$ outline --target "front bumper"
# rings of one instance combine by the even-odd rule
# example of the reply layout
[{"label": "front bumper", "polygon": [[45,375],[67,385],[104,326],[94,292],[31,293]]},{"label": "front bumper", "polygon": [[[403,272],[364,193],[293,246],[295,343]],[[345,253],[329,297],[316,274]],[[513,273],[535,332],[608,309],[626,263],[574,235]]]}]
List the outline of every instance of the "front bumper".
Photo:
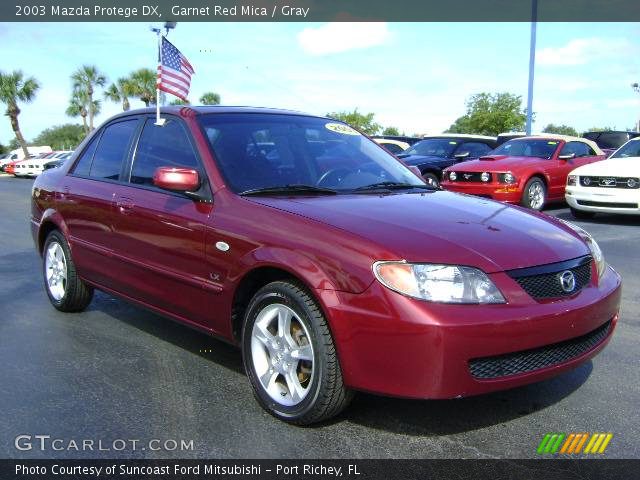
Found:
[{"label": "front bumper", "polygon": [[443,180],[440,186],[445,190],[485,197],[504,202],[514,204],[519,204],[522,196],[522,192],[518,185],[511,185],[491,183],[461,182],[452,182],[447,180]]},{"label": "front bumper", "polygon": [[636,215],[640,215],[640,189],[620,189],[593,187],[567,186],[566,191],[565,198],[570,207],[581,211]]},{"label": "front bumper", "polygon": [[[508,300],[506,305],[444,305],[415,300],[390,291],[376,281],[362,295],[324,290],[318,292],[327,313],[336,343],[345,383],[353,389],[400,397],[439,399],[461,397],[510,388],[542,380],[576,367],[598,353],[608,342],[615,328],[621,297],[621,279],[609,266],[602,278],[591,283],[574,296],[554,301],[537,301],[528,296],[505,272],[489,275]],[[531,350],[585,336],[608,322],[612,322],[603,339],[583,353],[566,361],[529,372],[482,380],[471,375],[470,360]]]}]

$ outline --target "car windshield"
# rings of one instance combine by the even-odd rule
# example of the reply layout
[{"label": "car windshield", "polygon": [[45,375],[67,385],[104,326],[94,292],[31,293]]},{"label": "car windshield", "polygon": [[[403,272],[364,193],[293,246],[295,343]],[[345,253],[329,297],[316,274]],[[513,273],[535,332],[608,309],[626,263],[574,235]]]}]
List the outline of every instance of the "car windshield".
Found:
[{"label": "car windshield", "polygon": [[503,144],[494,150],[490,155],[503,155],[514,156],[533,157],[550,159],[553,155],[560,142],[556,140],[538,139],[533,140],[512,140]]},{"label": "car windshield", "polygon": [[621,158],[636,157],[640,157],[640,140],[634,140],[628,142],[617,150],[610,158]]},{"label": "car windshield", "polygon": [[459,142],[453,139],[443,138],[436,139],[429,139],[420,141],[416,143],[402,153],[406,155],[435,156],[445,158],[450,157],[457,146],[458,146]]},{"label": "car windshield", "polygon": [[209,141],[220,169],[231,189],[237,193],[258,193],[262,188],[272,195],[288,191],[303,194],[325,194],[332,191],[337,192],[355,191],[373,185],[385,188],[405,185],[409,188],[425,187],[424,183],[404,165],[375,143],[345,124],[328,119],[296,115],[249,113],[230,113],[226,114],[207,114],[197,117]]}]

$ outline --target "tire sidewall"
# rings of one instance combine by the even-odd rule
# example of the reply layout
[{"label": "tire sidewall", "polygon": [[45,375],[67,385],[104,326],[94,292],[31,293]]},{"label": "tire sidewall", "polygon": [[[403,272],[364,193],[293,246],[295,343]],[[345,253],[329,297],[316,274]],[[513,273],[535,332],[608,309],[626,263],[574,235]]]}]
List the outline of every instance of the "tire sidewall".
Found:
[{"label": "tire sidewall", "polygon": [[[58,231],[52,231],[46,238],[43,249],[42,266],[42,272],[45,290],[50,301],[57,309],[63,306],[68,297],[70,278],[69,266],[70,258],[70,253],[64,238]],[[55,242],[59,244],[65,257],[66,278],[64,294],[60,300],[56,300],[52,295],[49,288],[46,276],[46,257],[49,246]]]},{"label": "tire sidewall", "polygon": [[[247,309],[242,332],[242,350],[244,367],[258,402],[266,409],[274,415],[284,420],[294,420],[302,417],[313,409],[320,394],[324,381],[326,369],[325,363],[326,351],[322,342],[318,341],[320,335],[313,320],[313,314],[304,302],[297,298],[280,285],[272,285],[264,288],[257,293]],[[314,353],[313,372],[311,390],[299,404],[294,406],[286,406],[274,401],[263,389],[258,379],[253,365],[251,347],[251,335],[257,316],[265,307],[275,303],[279,303],[291,308],[305,325],[311,337],[311,341]]]}]

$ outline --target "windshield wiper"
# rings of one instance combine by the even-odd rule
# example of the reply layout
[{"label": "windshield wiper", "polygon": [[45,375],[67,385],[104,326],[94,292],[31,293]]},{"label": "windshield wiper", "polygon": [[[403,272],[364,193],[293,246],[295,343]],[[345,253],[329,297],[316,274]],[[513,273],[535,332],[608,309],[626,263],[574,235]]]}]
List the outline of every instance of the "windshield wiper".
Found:
[{"label": "windshield wiper", "polygon": [[400,182],[386,181],[376,183],[355,188],[352,190],[356,192],[360,191],[383,190],[393,190],[412,189],[416,189],[435,190],[434,187],[427,184],[413,184]]},{"label": "windshield wiper", "polygon": [[238,194],[243,196],[260,195],[297,194],[309,194],[332,195],[336,195],[338,192],[332,189],[311,185],[299,184],[289,184],[285,185],[264,187],[246,190]]}]

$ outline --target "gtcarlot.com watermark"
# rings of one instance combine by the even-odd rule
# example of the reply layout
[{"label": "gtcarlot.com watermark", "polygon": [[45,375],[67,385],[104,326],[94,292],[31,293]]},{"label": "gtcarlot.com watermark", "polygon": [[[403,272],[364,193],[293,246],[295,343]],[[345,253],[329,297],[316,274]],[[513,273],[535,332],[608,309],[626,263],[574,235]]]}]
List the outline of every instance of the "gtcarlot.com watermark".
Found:
[{"label": "gtcarlot.com watermark", "polygon": [[55,438],[50,435],[38,434],[35,435],[23,434],[15,437],[14,444],[15,448],[20,451],[89,451],[108,452],[131,451],[147,450],[154,451],[194,451],[194,441],[181,439],[152,439],[148,440],[132,439],[115,439],[111,440],[99,439],[75,439]]}]

